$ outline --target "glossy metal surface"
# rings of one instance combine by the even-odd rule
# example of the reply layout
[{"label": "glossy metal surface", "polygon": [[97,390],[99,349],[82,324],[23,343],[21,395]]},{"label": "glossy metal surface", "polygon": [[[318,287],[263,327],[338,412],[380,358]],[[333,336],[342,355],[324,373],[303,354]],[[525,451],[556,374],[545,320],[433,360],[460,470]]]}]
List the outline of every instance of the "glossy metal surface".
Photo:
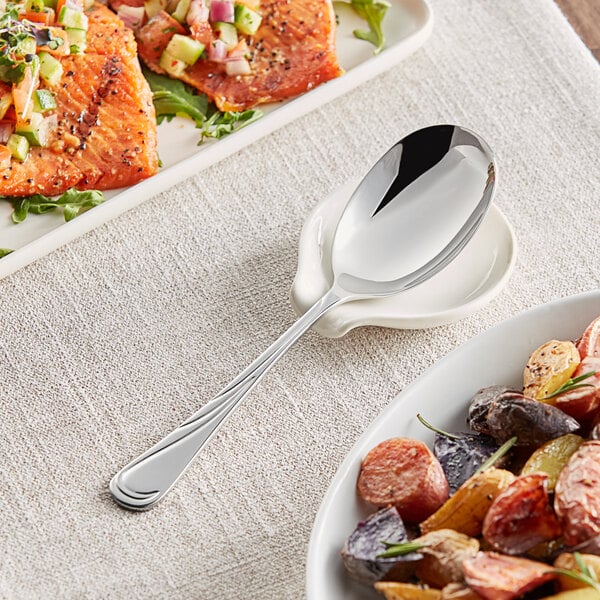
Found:
[{"label": "glossy metal surface", "polygon": [[332,249],[333,287],[268,349],[213,399],[175,430],[116,474],[110,482],[110,493],[121,506],[135,510],[144,510],[152,507],[167,493],[200,450],[239,403],[295,341],[332,307],[353,300],[396,294],[422,283],[444,268],[460,251],[471,238],[481,222],[491,201],[495,185],[495,168],[490,148],[475,134],[458,126],[440,125],[416,131],[397,143],[375,164],[356,189],[342,214],[336,230]]}]

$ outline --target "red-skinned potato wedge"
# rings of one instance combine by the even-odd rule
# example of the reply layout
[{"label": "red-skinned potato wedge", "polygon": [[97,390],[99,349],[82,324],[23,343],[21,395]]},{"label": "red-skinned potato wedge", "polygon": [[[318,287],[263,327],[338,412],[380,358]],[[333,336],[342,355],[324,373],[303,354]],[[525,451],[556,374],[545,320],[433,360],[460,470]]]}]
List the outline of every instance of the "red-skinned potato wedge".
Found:
[{"label": "red-skinned potato wedge", "polygon": [[588,356],[600,357],[600,315],[588,326],[577,344],[577,348],[582,359]]},{"label": "red-skinned potato wedge", "polygon": [[467,585],[487,600],[511,600],[520,596],[526,592],[536,588],[556,577],[551,568],[546,564],[518,557],[508,556],[492,552],[480,552],[478,555],[463,562],[463,569]]},{"label": "red-skinned potato wedge", "polygon": [[600,407],[600,356],[586,356],[582,360],[573,374],[572,379],[588,373],[594,372],[596,373],[581,381],[582,386],[563,393],[547,401],[580,422],[587,423],[596,416]]},{"label": "red-skinned potato wedge", "polygon": [[416,523],[426,518],[437,510],[449,496],[449,486],[442,468],[438,460],[423,442],[406,438],[392,438],[379,444],[369,452],[362,462],[357,484],[358,493],[366,501],[379,507],[383,507],[392,505],[396,507],[403,520]]},{"label": "red-skinned potato wedge", "polygon": [[494,550],[512,555],[521,554],[538,544],[558,537],[561,532],[561,527],[550,505],[547,487],[548,476],[544,473],[535,473],[518,477],[494,501],[484,519],[482,532],[484,538]]},{"label": "red-skinned potato wedge", "polygon": [[581,543],[600,534],[600,441],[590,440],[583,443],[580,447],[572,456],[560,475],[556,486],[554,504],[555,511],[562,525],[565,541],[570,547]]}]

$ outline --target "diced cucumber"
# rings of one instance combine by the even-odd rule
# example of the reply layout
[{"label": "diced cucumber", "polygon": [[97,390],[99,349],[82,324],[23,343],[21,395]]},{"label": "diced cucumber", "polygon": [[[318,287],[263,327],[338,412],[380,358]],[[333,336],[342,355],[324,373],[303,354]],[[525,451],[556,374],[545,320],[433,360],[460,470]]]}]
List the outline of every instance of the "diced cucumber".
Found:
[{"label": "diced cucumber", "polygon": [[29,143],[26,137],[16,134],[12,134],[9,138],[6,145],[11,152],[13,158],[22,162],[27,158],[29,151]]},{"label": "diced cucumber", "polygon": [[0,97],[0,119],[3,119],[13,102],[12,92],[9,92],[1,96]]},{"label": "diced cucumber", "polygon": [[15,130],[15,134],[20,135],[26,138],[30,146],[43,146],[42,140],[40,140],[40,132],[44,118],[40,113],[33,112],[29,121],[18,123]]},{"label": "diced cucumber", "polygon": [[179,34],[174,34],[164,51],[168,53],[168,54],[190,66],[196,62],[204,50],[205,45],[192,38],[191,37]]},{"label": "diced cucumber", "polygon": [[235,4],[234,15],[234,23],[238,30],[243,33],[249,35],[253,35],[259,28],[262,18],[260,14],[244,5],[240,4]]},{"label": "diced cucumber", "polygon": [[188,12],[191,4],[191,0],[179,0],[176,8],[171,16],[175,19],[180,23],[185,23]]},{"label": "diced cucumber", "polygon": [[168,3],[168,0],[146,0],[144,3],[144,7],[147,15],[149,19],[153,17],[165,9]]},{"label": "diced cucumber", "polygon": [[237,30],[235,25],[231,23],[221,22],[217,22],[213,24],[213,28],[218,34],[219,38],[225,45],[228,51],[234,47],[238,44],[238,39]]},{"label": "diced cucumber", "polygon": [[41,79],[51,86],[55,86],[61,81],[63,73],[63,67],[59,60],[50,54],[44,51],[40,51],[37,56],[38,56],[40,64],[40,75]]},{"label": "diced cucumber", "polygon": [[65,28],[65,31],[67,34],[70,47],[70,54],[79,54],[84,53],[87,47],[87,31],[84,29],[69,28]]},{"label": "diced cucumber", "polygon": [[26,0],[24,7],[26,12],[42,12],[45,7],[44,0]]},{"label": "diced cucumber", "polygon": [[66,28],[70,28],[87,30],[89,26],[87,15],[82,11],[71,8],[65,5],[61,9],[57,20],[58,24]]},{"label": "diced cucumber", "polygon": [[25,123],[18,123],[16,127],[15,133],[26,138],[30,146],[36,146],[47,147],[51,131],[56,128],[57,120],[56,114],[49,117],[44,117],[39,113],[33,112],[29,121]]},{"label": "diced cucumber", "polygon": [[165,49],[162,54],[159,63],[161,68],[165,70],[168,74],[176,78],[181,76],[188,65],[182,60],[177,58],[172,55]]},{"label": "diced cucumber", "polygon": [[50,90],[44,89],[39,89],[34,92],[33,99],[33,110],[39,113],[43,113],[57,108],[55,96]]},{"label": "diced cucumber", "polygon": [[35,37],[26,37],[19,42],[18,47],[18,52],[22,55],[33,54],[37,53],[36,52],[37,45]]}]

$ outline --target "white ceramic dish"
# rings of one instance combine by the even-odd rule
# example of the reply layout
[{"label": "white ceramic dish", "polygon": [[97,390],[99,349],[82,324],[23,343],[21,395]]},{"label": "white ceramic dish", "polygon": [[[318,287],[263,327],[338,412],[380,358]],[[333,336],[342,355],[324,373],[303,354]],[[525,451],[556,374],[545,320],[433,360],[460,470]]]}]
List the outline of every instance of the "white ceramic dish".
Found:
[{"label": "white ceramic dish", "polygon": [[373,55],[373,46],[352,36],[354,28],[364,28],[365,24],[348,9],[341,8],[337,39],[338,59],[345,72],[344,76],[328,82],[293,100],[266,107],[264,117],[245,128],[220,140],[197,146],[199,135],[192,123],[183,119],[176,119],[159,127],[158,151],[164,166],[157,175],[132,187],[108,193],[106,202],[66,224],[59,214],[31,215],[23,224],[15,225],[10,220],[11,208],[8,203],[0,202],[0,248],[10,248],[15,251],[0,260],[0,277],[6,276],[36,259],[132,208],[197,172],[225,158],[253,142],[343,94],[363,82],[383,72],[401,61],[421,46],[428,38],[432,29],[432,15],[426,0],[392,0],[392,5],[384,22],[387,46],[378,56]]},{"label": "white ceramic dish", "polygon": [[492,384],[522,385],[523,367],[530,353],[548,339],[577,339],[591,320],[600,314],[600,289],[537,307],[496,326],[466,343],[438,362],[394,399],[359,439],[335,475],[316,518],[310,542],[307,563],[307,600],[364,600],[382,598],[368,588],[351,582],[345,575],[339,554],[345,540],[359,521],[372,511],[359,501],[355,493],[355,486],[361,460],[370,449],[380,442],[391,437],[402,436],[417,438],[431,444],[434,435],[424,428],[414,416],[419,412],[430,421],[447,430],[465,430],[466,407],[469,400],[478,389]]},{"label": "white ceramic dish", "polygon": [[[458,320],[480,308],[495,297],[506,284],[515,262],[516,245],[512,228],[499,209],[492,205],[477,233],[456,259],[447,267],[428,281],[413,289],[393,297],[352,302],[332,309],[312,327],[326,337],[340,337],[355,326],[372,325],[397,328],[421,328],[435,326]],[[332,282],[331,259],[331,244],[336,225],[342,212],[357,184],[358,180],[347,183],[317,205],[306,220],[299,243],[298,269],[291,290],[290,299],[296,314],[302,314],[328,290]]]}]

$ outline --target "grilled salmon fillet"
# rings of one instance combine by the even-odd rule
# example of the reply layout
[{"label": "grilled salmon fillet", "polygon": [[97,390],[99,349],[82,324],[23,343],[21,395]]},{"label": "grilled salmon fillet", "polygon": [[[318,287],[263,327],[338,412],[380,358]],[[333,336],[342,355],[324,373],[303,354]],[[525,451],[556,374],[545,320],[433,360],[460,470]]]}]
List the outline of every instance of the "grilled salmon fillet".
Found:
[{"label": "grilled salmon fillet", "polygon": [[[251,75],[227,75],[223,64],[201,59],[183,72],[179,79],[208,95],[221,111],[240,111],[259,104],[286,99],[299,95],[341,74],[335,51],[335,14],[330,0],[262,0],[260,4],[261,24],[254,36],[244,36],[249,48],[249,61],[252,71]],[[181,33],[181,25],[163,11],[138,31],[139,55],[149,68],[159,73],[164,73],[159,64],[160,55],[167,45],[173,33]],[[171,31],[171,36],[162,36],[160,40],[151,31],[158,26],[164,31]]]},{"label": "grilled salmon fillet", "polygon": [[117,16],[104,6],[97,4],[87,11],[89,19],[88,46],[85,54],[75,54],[60,58],[64,71],[61,83],[53,90],[56,94],[58,127],[47,147],[32,147],[24,163],[13,160],[10,167],[0,173],[0,195],[23,196],[38,193],[55,196],[70,188],[103,190],[131,185],[154,174],[158,169],[156,121],[151,91],[141,72],[134,37]]}]

